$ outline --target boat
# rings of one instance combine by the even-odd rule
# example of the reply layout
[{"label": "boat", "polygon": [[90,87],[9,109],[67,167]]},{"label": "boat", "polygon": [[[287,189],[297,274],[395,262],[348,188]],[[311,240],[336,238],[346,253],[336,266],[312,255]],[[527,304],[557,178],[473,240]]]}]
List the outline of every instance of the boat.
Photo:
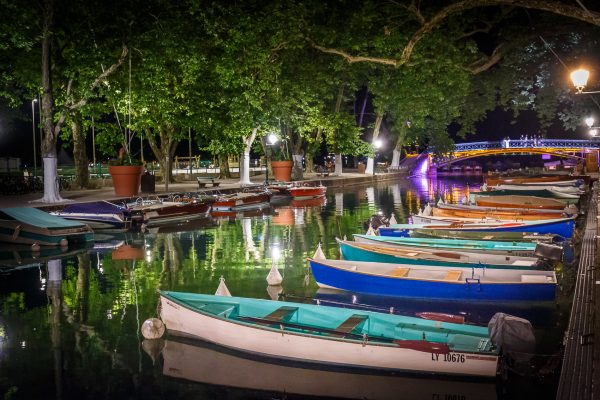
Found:
[{"label": "boat", "polygon": [[541,234],[522,232],[505,232],[483,231],[466,231],[442,229],[433,229],[423,228],[421,229],[413,229],[410,233],[410,237],[419,238],[459,239],[472,240],[482,240],[501,241],[512,242],[516,241],[523,242],[551,243],[558,239],[556,235],[548,234]]},{"label": "boat", "polygon": [[238,211],[257,208],[261,208],[269,206],[269,201],[272,193],[267,190],[260,190],[258,191],[246,191],[229,194],[216,194],[212,206],[212,211]]},{"label": "boat", "polygon": [[339,289],[375,295],[442,299],[468,301],[474,300],[497,301],[554,301],[557,282],[554,271],[512,269],[464,268],[454,268],[340,260],[312,259],[308,260],[312,274],[319,287]]},{"label": "boat", "polygon": [[525,195],[546,198],[560,199],[570,204],[575,203],[579,200],[581,193],[570,193],[554,189],[551,187],[539,187],[536,189],[529,189],[525,190],[512,188],[512,189],[505,187],[505,185],[499,185],[488,190],[474,191],[470,193],[471,197],[475,196],[492,195],[502,196],[517,195]]},{"label": "boat", "polygon": [[[414,214],[410,216],[410,221],[414,224],[425,224],[448,223],[456,223],[471,224],[482,223],[495,224],[507,222],[522,222],[523,220],[518,218],[506,219],[501,219],[490,217],[484,217],[486,216],[478,217],[474,216],[473,218],[450,216],[445,217],[441,216],[428,216],[422,215]],[[532,220],[535,221],[541,221],[539,220]]]},{"label": "boat", "polygon": [[321,184],[314,186],[306,184],[299,186],[298,185],[290,186],[288,189],[294,200],[307,200],[321,197],[325,196],[326,191],[327,187]]},{"label": "boat", "polygon": [[476,231],[515,232],[525,232],[543,234],[552,234],[561,236],[564,239],[569,239],[573,237],[574,221],[574,217],[568,217],[550,220],[513,222],[485,223],[478,223],[474,222],[470,223],[460,222],[444,221],[427,224],[397,224],[378,228],[379,235],[386,236],[408,236],[411,230],[425,228]]},{"label": "boat", "polygon": [[32,246],[24,244],[16,244],[0,243],[0,272],[6,272],[17,267],[37,266],[51,260],[67,258],[88,251],[92,243],[84,243],[67,247],[55,246],[44,246],[36,250],[32,250]]},{"label": "boat", "polygon": [[546,186],[523,184],[501,184],[491,187],[484,184],[481,189],[490,191],[499,190],[511,190],[528,192],[530,191],[547,190],[552,192],[556,192],[558,198],[563,194],[575,195],[579,196],[585,193],[579,187],[573,186]]},{"label": "boat", "polygon": [[555,219],[563,216],[562,214],[552,213],[546,213],[542,211],[534,210],[514,211],[511,209],[501,209],[496,211],[480,210],[473,209],[469,210],[455,209],[435,207],[430,207],[431,210],[428,216],[441,217],[454,217],[459,218],[482,219],[509,220],[534,220]]},{"label": "boat", "polygon": [[107,201],[98,201],[94,202],[90,202],[71,204],[66,206],[60,210],[49,213],[66,219],[78,221],[86,224],[94,230],[128,230],[131,226],[131,221],[130,210],[126,207],[120,206]]},{"label": "boat", "polygon": [[488,186],[495,186],[499,184],[523,184],[544,186],[548,185],[557,186],[565,185],[570,186],[577,186],[584,182],[580,179],[572,177],[574,176],[562,175],[540,176],[522,176],[502,177],[497,175],[495,176],[490,176],[486,177],[485,182]]},{"label": "boat", "polygon": [[[546,209],[540,210],[528,208],[510,208],[510,209],[499,207],[491,207],[479,206],[471,204],[455,204],[445,203],[439,200],[435,207],[442,209],[480,212],[486,211],[502,213],[509,213],[534,214],[541,213],[545,215],[554,215],[556,219],[562,217],[564,214],[569,215],[577,214],[577,208],[573,205],[566,207],[561,210],[552,210]],[[425,209],[430,207],[429,203]]]},{"label": "boat", "polygon": [[211,207],[210,202],[193,199],[180,199],[180,201],[173,201],[161,199],[130,203],[128,205],[131,211],[133,219],[141,223],[146,227],[150,227],[162,224],[169,224],[188,221],[195,219],[208,217],[208,213]]},{"label": "boat", "polygon": [[56,216],[35,208],[27,207],[17,207],[13,208],[4,208],[0,209],[0,242],[45,246],[65,246],[77,243],[83,243],[93,241],[93,231],[89,226],[83,223],[69,220]]},{"label": "boat", "polygon": [[537,244],[526,242],[505,242],[501,241],[497,242],[488,240],[433,239],[405,237],[384,236],[355,234],[353,236],[356,242],[362,243],[381,244],[392,244],[398,246],[415,249],[415,248],[434,249],[457,251],[480,252],[489,254],[512,255],[522,257],[530,257],[534,255]]},{"label": "boat", "polygon": [[366,261],[415,265],[431,265],[445,267],[453,267],[484,266],[488,268],[507,268],[528,269],[537,268],[539,259],[535,257],[511,256],[480,252],[454,251],[425,248],[405,248],[393,244],[356,242],[337,239],[342,259],[352,261]]},{"label": "boat", "polygon": [[471,203],[480,206],[503,208],[517,208],[559,210],[563,210],[567,204],[575,204],[579,199],[567,199],[547,198],[541,197],[510,194],[496,193],[500,191],[495,191],[493,192],[471,192],[470,197]]},{"label": "boat", "polygon": [[[441,393],[451,393],[459,398],[472,399],[496,399],[496,386],[494,382],[457,380],[382,373],[356,373],[348,369],[311,367],[300,363],[284,362],[270,358],[249,355],[242,352],[224,348],[201,340],[174,336],[165,341],[162,351],[162,371],[164,376],[184,381],[188,386],[190,382],[227,387],[228,398],[248,398],[248,390],[264,392],[259,398],[277,399],[308,395],[312,398],[389,400],[408,399],[434,399]],[[244,390],[238,397],[230,392],[234,389]]]},{"label": "boat", "polygon": [[498,369],[499,348],[492,343],[486,327],[447,323],[411,317],[299,303],[179,292],[160,291],[160,315],[170,335],[181,336],[189,335],[228,348],[251,354],[282,359],[289,363],[295,361],[316,364],[322,364],[366,370],[400,371],[459,376],[495,377]]}]

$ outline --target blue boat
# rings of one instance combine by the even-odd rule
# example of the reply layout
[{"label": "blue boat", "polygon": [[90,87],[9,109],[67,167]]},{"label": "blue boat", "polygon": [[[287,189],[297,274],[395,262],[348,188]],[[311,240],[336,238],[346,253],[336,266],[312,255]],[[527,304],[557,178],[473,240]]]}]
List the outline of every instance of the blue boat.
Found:
[{"label": "blue boat", "polygon": [[76,243],[82,243],[93,241],[93,233],[90,227],[85,224],[74,221],[70,221],[35,208],[23,207],[25,208],[6,208],[0,209],[0,242],[4,242],[16,244],[23,244],[39,246],[65,246]]},{"label": "blue boat", "polygon": [[558,235],[566,239],[572,238],[574,226],[574,217],[565,218],[537,221],[531,221],[500,223],[462,223],[449,221],[432,224],[395,224],[388,227],[383,226],[379,227],[379,235],[384,236],[409,237],[411,229],[443,229],[457,231],[479,231],[502,232],[522,232],[544,234],[553,234]]},{"label": "blue boat", "polygon": [[319,287],[345,290],[376,295],[457,300],[514,301],[554,301],[557,282],[554,271],[474,268],[454,268],[353,261],[317,259],[309,259],[309,264],[313,275]]},{"label": "blue boat", "polygon": [[106,201],[98,201],[94,202],[89,202],[73,204],[65,206],[62,210],[53,212],[51,214],[67,219],[81,222],[87,224],[94,230],[128,230],[131,225],[131,214],[129,209]]},{"label": "blue boat", "polygon": [[531,269],[537,266],[538,258],[532,257],[513,256],[460,251],[451,251],[442,249],[418,248],[406,248],[383,243],[366,243],[338,240],[341,258],[345,260],[417,265],[431,265],[445,267],[467,267],[472,265],[476,267],[485,265],[486,268],[504,268]]}]

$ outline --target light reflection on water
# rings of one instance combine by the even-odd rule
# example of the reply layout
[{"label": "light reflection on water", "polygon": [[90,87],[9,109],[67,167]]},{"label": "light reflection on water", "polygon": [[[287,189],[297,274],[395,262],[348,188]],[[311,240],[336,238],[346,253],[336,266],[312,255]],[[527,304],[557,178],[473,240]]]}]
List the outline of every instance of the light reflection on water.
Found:
[{"label": "light reflection on water", "polygon": [[[194,230],[180,232],[181,227],[161,227],[148,234],[123,234],[105,238],[106,245],[124,243],[117,250],[104,249],[81,251],[76,257],[6,274],[0,282],[0,297],[4,308],[0,317],[0,373],[9,386],[20,388],[17,398],[34,398],[43,393],[59,393],[62,398],[78,398],[81,393],[110,394],[113,398],[140,396],[145,390],[179,393],[192,389],[200,398],[247,398],[251,393],[204,384],[236,385],[235,380],[228,380],[229,366],[235,363],[243,375],[248,368],[266,373],[281,372],[270,363],[248,363],[245,359],[207,349],[196,350],[213,360],[229,360],[222,365],[224,375],[199,380],[205,383],[191,388],[169,379],[150,379],[158,373],[166,371],[158,361],[154,366],[151,358],[140,352],[139,322],[156,315],[157,289],[214,293],[222,276],[234,296],[276,299],[283,294],[288,301],[312,302],[316,298],[336,303],[356,303],[388,308],[393,305],[396,312],[410,315],[420,311],[463,313],[471,323],[484,324],[495,311],[504,311],[530,318],[540,323],[541,339],[554,345],[555,336],[561,336],[557,327],[561,322],[555,309],[534,305],[526,307],[420,300],[369,299],[368,296],[321,292],[311,277],[305,260],[312,255],[319,243],[329,259],[339,256],[335,238],[363,232],[363,222],[377,212],[388,216],[393,212],[400,224],[430,201],[435,202],[441,197],[448,202],[458,202],[470,188],[480,186],[481,177],[471,177],[468,180],[428,179],[403,180],[373,187],[351,186],[328,192],[325,200],[283,203],[269,210],[224,214],[183,228]],[[375,388],[366,398],[382,398],[384,393],[395,395],[404,390],[415,396],[406,398],[445,398],[444,395],[460,396],[455,398],[496,398],[496,384],[461,383],[458,385],[435,379],[436,384],[415,378],[381,377],[380,384],[398,386],[398,391],[376,391]],[[335,395],[334,390],[347,389],[348,373],[330,373],[331,385],[325,394]],[[274,262],[284,278],[281,288],[268,287],[266,277]],[[298,391],[295,381],[261,388],[281,394]],[[281,375],[315,379],[312,371],[300,369],[297,365],[286,365],[293,370]],[[119,386],[122,381],[147,380],[148,388],[134,385]],[[313,392],[321,383],[298,393],[319,396]],[[273,398],[273,396],[253,393],[251,398]],[[553,394],[554,382],[541,389]],[[359,398],[365,394],[357,388],[353,393]],[[533,390],[534,385],[518,389],[523,391]],[[37,359],[34,369],[27,360]],[[348,390],[336,394],[348,398]],[[558,331],[557,335],[544,333],[544,331]],[[177,362],[170,351],[169,360]]]}]

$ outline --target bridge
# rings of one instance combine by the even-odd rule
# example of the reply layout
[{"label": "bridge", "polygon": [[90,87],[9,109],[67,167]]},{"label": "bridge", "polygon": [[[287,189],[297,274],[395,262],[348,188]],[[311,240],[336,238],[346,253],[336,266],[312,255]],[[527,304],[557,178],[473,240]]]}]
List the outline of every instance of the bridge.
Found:
[{"label": "bridge", "polygon": [[432,168],[442,167],[453,163],[476,157],[499,155],[526,154],[545,154],[560,157],[577,159],[589,162],[591,156],[597,165],[597,158],[600,147],[600,140],[560,139],[540,139],[512,140],[508,140],[479,142],[461,143],[455,145],[455,150],[441,159],[434,162],[430,154],[421,164],[420,162],[413,172],[422,173],[428,171]]}]

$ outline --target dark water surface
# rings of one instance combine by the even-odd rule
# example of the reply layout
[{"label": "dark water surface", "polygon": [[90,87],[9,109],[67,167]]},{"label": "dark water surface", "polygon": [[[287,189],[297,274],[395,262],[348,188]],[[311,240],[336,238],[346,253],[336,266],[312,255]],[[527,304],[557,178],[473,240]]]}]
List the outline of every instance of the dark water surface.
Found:
[{"label": "dark water surface", "polygon": [[[0,273],[0,392],[4,399],[149,399],[158,398],[185,399],[279,399],[308,398],[480,399],[554,398],[559,370],[559,350],[567,321],[574,278],[573,267],[555,265],[560,284],[556,302],[535,304],[437,302],[426,300],[389,299],[320,290],[308,272],[306,261],[320,242],[328,258],[339,257],[335,238],[364,232],[363,222],[375,213],[394,214],[399,223],[406,222],[409,215],[441,197],[450,202],[458,202],[469,188],[466,182],[479,187],[481,177],[459,179],[421,179],[382,183],[375,187],[355,186],[328,192],[326,199],[304,203],[296,202],[278,205],[267,211],[226,215],[200,221],[186,227],[163,227],[156,232],[143,234],[97,235],[105,249],[89,249],[65,258],[17,269],[3,268]],[[139,329],[145,319],[157,316],[158,289],[207,293],[214,293],[222,276],[233,296],[307,302],[378,309],[409,315],[422,311],[447,312],[464,315],[468,323],[485,325],[494,312],[502,311],[529,319],[535,328],[537,341],[536,354],[509,374],[507,382],[441,380],[429,377],[357,374],[342,370],[317,370],[294,364],[243,356],[208,344],[172,338],[162,342],[144,342]],[[269,288],[265,279],[274,261],[285,279],[280,289]],[[120,243],[126,245],[113,250]]]}]

